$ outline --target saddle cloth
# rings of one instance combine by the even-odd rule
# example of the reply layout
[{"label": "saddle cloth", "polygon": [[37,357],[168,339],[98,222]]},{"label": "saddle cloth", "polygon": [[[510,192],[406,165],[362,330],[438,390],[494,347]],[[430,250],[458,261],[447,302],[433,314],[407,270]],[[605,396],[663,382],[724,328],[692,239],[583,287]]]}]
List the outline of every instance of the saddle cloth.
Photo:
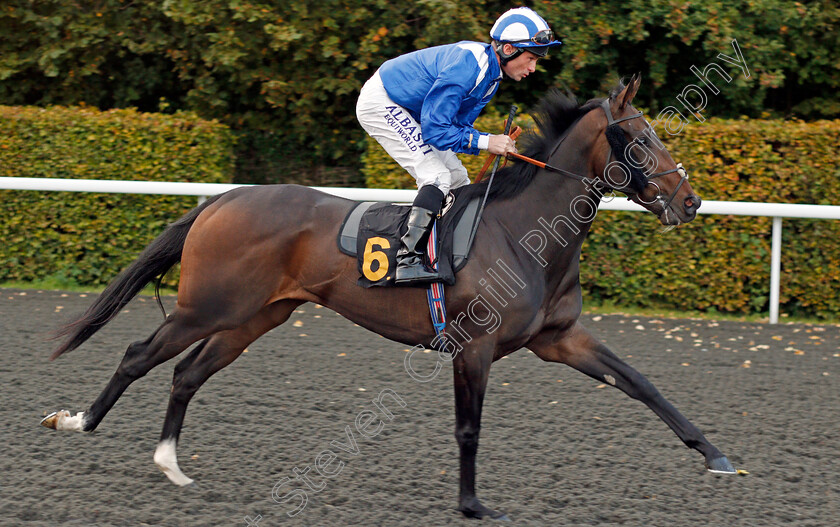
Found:
[{"label": "saddle cloth", "polygon": [[[400,246],[400,239],[405,232],[410,206],[376,202],[359,202],[346,216],[339,232],[338,241],[339,249],[345,254],[357,257],[360,278],[357,283],[362,287],[393,286],[396,266],[396,254]],[[480,198],[475,198],[466,203],[459,203],[457,199],[437,220],[438,245],[437,252],[437,266],[443,283],[450,285],[455,284],[455,275],[467,262],[469,237],[480,203]]]}]

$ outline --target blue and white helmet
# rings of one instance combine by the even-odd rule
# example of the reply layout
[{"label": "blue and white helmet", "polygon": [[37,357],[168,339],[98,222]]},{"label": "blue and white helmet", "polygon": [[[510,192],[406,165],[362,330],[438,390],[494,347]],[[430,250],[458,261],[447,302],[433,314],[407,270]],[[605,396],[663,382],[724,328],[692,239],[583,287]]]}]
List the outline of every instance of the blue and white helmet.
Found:
[{"label": "blue and white helmet", "polygon": [[560,40],[554,40],[554,35],[546,21],[530,8],[524,7],[518,7],[507,11],[497,19],[490,32],[490,38],[502,44],[508,43],[517,48],[517,52],[506,57],[501,53],[505,63],[506,62],[525,50],[529,51],[541,57],[546,55],[550,47],[561,45]]}]

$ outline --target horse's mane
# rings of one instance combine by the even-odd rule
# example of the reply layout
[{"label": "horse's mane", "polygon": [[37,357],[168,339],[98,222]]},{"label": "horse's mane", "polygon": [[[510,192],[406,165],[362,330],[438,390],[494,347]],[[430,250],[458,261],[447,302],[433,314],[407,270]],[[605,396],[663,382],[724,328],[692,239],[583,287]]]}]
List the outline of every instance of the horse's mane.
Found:
[{"label": "horse's mane", "polygon": [[[562,135],[585,114],[598,107],[604,99],[592,99],[581,105],[573,94],[564,94],[553,88],[541,99],[531,114],[535,122],[535,129],[525,132],[518,141],[518,149],[523,155],[541,161],[546,161]],[[531,163],[516,161],[497,171],[487,200],[506,199],[520,194],[534,179],[539,168]],[[458,199],[465,202],[477,195],[483,196],[486,191],[489,178],[489,172],[482,182],[464,187],[458,194]],[[620,79],[618,83],[609,93],[612,99],[626,87]]]}]

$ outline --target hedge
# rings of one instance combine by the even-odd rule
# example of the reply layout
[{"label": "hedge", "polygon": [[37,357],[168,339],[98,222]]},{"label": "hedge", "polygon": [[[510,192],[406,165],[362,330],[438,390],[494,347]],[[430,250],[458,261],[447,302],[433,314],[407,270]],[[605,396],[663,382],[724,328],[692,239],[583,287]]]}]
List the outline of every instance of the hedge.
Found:
[{"label": "hedge", "polygon": [[[186,113],[172,115],[140,113],[134,110],[113,110],[104,112],[88,107],[55,107],[45,108],[0,106],[0,176],[25,177],[194,182],[230,182],[234,171],[234,138],[227,126]],[[85,285],[104,285],[130,262],[169,223],[197,204],[195,197],[59,192],[0,191],[0,238],[3,242],[0,252],[0,281],[27,281],[49,278]],[[175,279],[167,278],[166,285],[174,285]]]},{"label": "hedge", "polygon": [[[620,305],[739,314],[766,313],[769,305],[771,218],[700,214],[693,222],[667,234],[660,234],[661,226],[653,215],[602,210],[593,224],[582,252],[581,276],[585,298]],[[705,200],[796,203],[840,205],[840,169],[837,160],[837,146],[840,141],[840,121],[725,120],[711,119],[687,126],[679,136],[662,137],[673,157],[689,170],[693,188]],[[783,245],[780,301],[782,313],[826,319],[840,317],[840,222],[831,220],[784,219],[783,224]],[[369,186],[413,188],[413,180],[393,163],[374,141],[369,139],[364,170]],[[473,177],[485,159],[469,156],[468,170]],[[478,122],[479,129],[490,129],[493,122]],[[502,118],[493,115],[497,132]]]}]

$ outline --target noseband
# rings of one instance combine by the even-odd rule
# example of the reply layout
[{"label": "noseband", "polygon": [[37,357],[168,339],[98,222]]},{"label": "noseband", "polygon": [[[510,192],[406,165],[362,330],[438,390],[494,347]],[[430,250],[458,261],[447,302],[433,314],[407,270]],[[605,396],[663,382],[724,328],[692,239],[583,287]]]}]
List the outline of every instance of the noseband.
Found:
[{"label": "noseband", "polygon": [[[681,163],[677,163],[676,168],[646,176],[644,181],[645,185],[654,185],[658,191],[655,200],[661,204],[663,211],[667,210],[679,190],[688,179],[688,174],[683,167]],[[655,182],[650,180],[676,172],[679,174],[681,178],[675,189],[666,200],[660,186]],[[622,122],[642,117],[642,112],[632,115],[623,117],[619,119],[614,119],[611,112],[609,104],[609,99],[604,99],[600,105],[606,116],[608,123],[607,130],[610,130],[613,126],[623,135],[623,130],[617,125]],[[610,134],[608,134],[608,141],[611,147],[608,152],[605,164],[605,176],[610,163],[616,149],[621,149],[623,145],[618,144],[610,138]],[[629,195],[633,194],[638,195],[639,193],[626,186],[623,188],[618,188],[614,189]],[[632,142],[623,141],[627,146],[634,145],[644,146],[637,136]],[[627,151],[626,145],[624,150]],[[632,165],[637,169],[636,165]]]}]

